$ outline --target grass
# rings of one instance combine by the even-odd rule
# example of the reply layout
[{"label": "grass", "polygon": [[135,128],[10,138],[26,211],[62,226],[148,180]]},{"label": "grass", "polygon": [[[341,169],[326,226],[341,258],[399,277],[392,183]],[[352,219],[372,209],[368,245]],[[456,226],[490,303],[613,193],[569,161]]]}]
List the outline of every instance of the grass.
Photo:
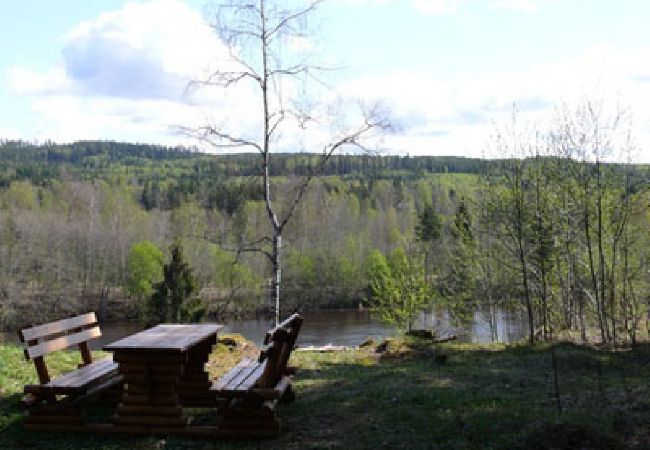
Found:
[{"label": "grass", "polygon": [[[276,439],[250,441],[121,436],[95,436],[83,434],[29,433],[21,429],[18,403],[23,384],[35,381],[34,370],[14,345],[0,345],[0,448],[130,448],[135,449],[184,448],[285,448],[290,449],[321,448],[439,448],[443,449],[558,448],[650,448],[650,345],[641,345],[631,350],[613,352],[561,343],[554,347],[559,369],[560,415],[554,384],[551,356],[548,345],[520,346],[455,344],[429,344],[417,340],[392,340],[387,351],[379,355],[373,347],[361,350],[330,353],[295,352],[291,362],[300,368],[294,384],[297,402],[280,406],[278,413],[282,422],[281,436]],[[222,372],[239,357],[239,353],[218,345],[209,366],[214,374]],[[74,367],[76,358],[64,354],[48,361],[54,372]]]}]

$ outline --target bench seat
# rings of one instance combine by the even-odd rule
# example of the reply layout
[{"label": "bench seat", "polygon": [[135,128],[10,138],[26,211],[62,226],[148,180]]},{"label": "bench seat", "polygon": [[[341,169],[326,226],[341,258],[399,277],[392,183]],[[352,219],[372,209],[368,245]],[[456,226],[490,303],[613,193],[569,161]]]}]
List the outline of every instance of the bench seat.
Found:
[{"label": "bench seat", "polygon": [[39,385],[26,385],[23,392],[40,395],[59,395],[86,394],[90,388],[99,385],[103,381],[107,381],[117,376],[118,363],[112,361],[112,357],[107,358],[95,361],[82,367],[58,377],[45,384]]},{"label": "bench seat", "polygon": [[277,399],[281,397],[289,384],[290,378],[287,376],[283,377],[279,383],[272,388],[267,388],[255,387],[255,385],[266,368],[266,359],[262,363],[252,359],[244,359],[220,378],[214,382],[211,390],[218,392],[220,397],[227,398],[242,398],[251,395],[256,395],[266,400]]},{"label": "bench seat", "polygon": [[221,432],[230,435],[250,435],[253,431],[266,433],[270,436],[278,436],[280,423],[275,415],[275,407],[279,401],[292,401],[294,397],[291,387],[290,376],[295,373],[295,368],[288,367],[287,363],[296,341],[302,322],[300,315],[294,314],[286,320],[267,333],[263,343],[269,347],[261,351],[258,359],[244,359],[219,379],[213,383],[211,389],[222,403],[217,412],[220,418],[219,427]]}]

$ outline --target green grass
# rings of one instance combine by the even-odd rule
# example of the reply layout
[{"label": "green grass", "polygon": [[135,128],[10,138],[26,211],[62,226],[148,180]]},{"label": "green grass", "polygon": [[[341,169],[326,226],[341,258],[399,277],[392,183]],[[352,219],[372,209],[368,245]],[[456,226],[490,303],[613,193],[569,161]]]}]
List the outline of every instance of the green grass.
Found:
[{"label": "green grass", "polygon": [[[282,422],[281,436],[276,439],[254,441],[120,436],[95,436],[83,434],[29,433],[22,430],[18,405],[22,385],[35,380],[33,367],[22,359],[21,352],[14,346],[0,344],[0,448],[120,448],[145,449],[168,448],[388,448],[424,448],[458,449],[491,448],[650,448],[650,346],[642,345],[632,350],[612,352],[566,344],[556,345],[562,413],[558,413],[550,351],[548,345],[524,346],[449,344],[432,345],[415,341],[394,340],[382,356],[371,349],[331,353],[295,352],[291,362],[300,368],[294,384],[297,396],[296,403],[281,405],[278,412]],[[48,362],[56,370],[74,366],[71,356],[60,356]],[[234,356],[224,354],[224,348],[216,348],[215,360]]]}]

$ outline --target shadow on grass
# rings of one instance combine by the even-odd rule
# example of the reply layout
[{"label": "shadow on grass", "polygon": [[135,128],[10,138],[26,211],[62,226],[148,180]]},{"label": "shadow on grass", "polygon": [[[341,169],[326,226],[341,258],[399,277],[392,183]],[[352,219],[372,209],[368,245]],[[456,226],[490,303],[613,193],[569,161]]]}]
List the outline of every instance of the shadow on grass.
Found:
[{"label": "shadow on grass", "polygon": [[[283,447],[378,448],[648,448],[647,431],[650,396],[646,381],[649,375],[650,347],[643,345],[631,351],[608,352],[567,344],[555,345],[554,350],[558,361],[559,411],[549,346],[470,349],[461,345],[420,345],[407,352],[399,352],[374,365],[354,355],[328,356],[311,356],[317,360],[313,369],[304,361],[297,384],[299,402],[282,412],[288,432],[281,438]],[[303,436],[297,440],[293,433]]]},{"label": "shadow on grass", "polygon": [[650,448],[648,425],[650,421],[650,345],[640,345],[635,350],[612,352],[566,344],[555,345],[554,352],[557,357],[560,415],[549,346],[471,346],[460,344],[433,345],[413,341],[399,343],[380,358],[372,349],[324,354],[302,352],[293,354],[292,361],[299,369],[294,385],[297,396],[296,402],[279,406],[278,412],[283,426],[278,439],[251,441],[142,437],[113,435],[99,436],[84,434],[28,433],[22,430],[17,406],[20,394],[0,398],[0,418],[9,418],[5,429],[0,434],[0,448],[130,448],[135,449],[174,448],[393,448],[604,448]]}]

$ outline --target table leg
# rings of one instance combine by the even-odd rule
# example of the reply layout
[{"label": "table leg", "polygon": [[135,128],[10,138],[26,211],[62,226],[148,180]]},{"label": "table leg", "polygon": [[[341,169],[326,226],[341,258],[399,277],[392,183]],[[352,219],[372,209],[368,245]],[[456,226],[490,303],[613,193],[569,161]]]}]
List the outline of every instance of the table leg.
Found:
[{"label": "table leg", "polygon": [[209,375],[205,368],[207,362],[213,346],[216,344],[216,336],[195,346],[188,351],[188,357],[185,365],[184,370],[179,382],[177,391],[180,397],[181,404],[185,406],[215,406],[216,402],[216,395],[210,391],[211,383]]},{"label": "table leg", "polygon": [[119,426],[148,427],[186,427],[187,419],[183,414],[182,408],[177,391],[178,383],[183,372],[184,355],[154,354],[144,355],[123,354],[116,352],[113,359],[119,363],[119,373],[124,376],[124,384],[122,396],[115,419],[115,424]]}]

